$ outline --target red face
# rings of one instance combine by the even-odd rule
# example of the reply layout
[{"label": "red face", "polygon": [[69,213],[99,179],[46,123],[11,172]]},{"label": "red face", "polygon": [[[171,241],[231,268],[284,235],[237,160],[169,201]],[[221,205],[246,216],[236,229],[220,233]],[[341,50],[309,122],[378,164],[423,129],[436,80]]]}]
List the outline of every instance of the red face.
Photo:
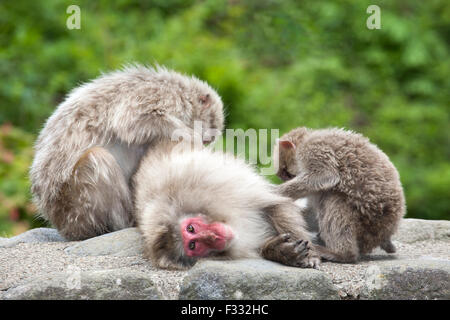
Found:
[{"label": "red face", "polygon": [[232,240],[234,236],[230,228],[224,224],[216,222],[208,224],[204,221],[202,217],[185,218],[181,223],[181,234],[182,234],[184,250],[187,256],[192,257],[205,257],[212,251],[223,251],[226,247],[228,242]]}]

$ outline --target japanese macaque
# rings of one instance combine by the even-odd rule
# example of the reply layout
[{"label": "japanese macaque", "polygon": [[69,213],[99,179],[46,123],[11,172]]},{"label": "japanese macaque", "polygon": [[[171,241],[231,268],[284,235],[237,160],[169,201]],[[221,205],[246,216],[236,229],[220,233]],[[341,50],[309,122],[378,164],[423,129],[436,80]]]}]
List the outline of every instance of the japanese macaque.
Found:
[{"label": "japanese macaque", "polygon": [[157,267],[171,269],[181,269],[190,268],[200,258],[227,259],[250,258],[261,257],[287,265],[298,267],[316,267],[321,260],[311,247],[310,235],[304,228],[304,223],[300,210],[291,199],[277,194],[276,187],[257,174],[253,168],[242,160],[231,155],[220,152],[214,152],[209,148],[191,150],[187,143],[171,144],[162,143],[157,147],[150,149],[144,157],[136,174],[133,179],[135,194],[135,211],[139,227],[144,239],[144,256]]},{"label": "japanese macaque", "polygon": [[281,137],[274,150],[278,168],[278,176],[285,182],[279,186],[281,194],[296,199],[307,197],[306,219],[308,223],[313,212],[313,217],[310,230],[318,232],[318,244],[314,246],[323,259],[339,262],[356,262],[361,255],[369,253],[378,246],[389,253],[394,253],[396,250],[390,239],[397,229],[400,220],[405,214],[405,201],[402,187],[397,170],[386,155],[366,138],[359,134],[337,128],[314,130],[301,127],[295,129]]},{"label": "japanese macaque", "polygon": [[131,179],[143,154],[152,145],[160,141],[169,140],[174,130],[191,130],[198,121],[204,130],[222,130],[224,118],[221,98],[208,84],[194,77],[186,76],[161,67],[151,68],[135,65],[102,76],[73,90],[61,104],[47,121],[35,144],[35,156],[30,173],[34,199],[43,217],[50,221],[67,240],[80,240],[135,225],[135,219],[132,213]]}]

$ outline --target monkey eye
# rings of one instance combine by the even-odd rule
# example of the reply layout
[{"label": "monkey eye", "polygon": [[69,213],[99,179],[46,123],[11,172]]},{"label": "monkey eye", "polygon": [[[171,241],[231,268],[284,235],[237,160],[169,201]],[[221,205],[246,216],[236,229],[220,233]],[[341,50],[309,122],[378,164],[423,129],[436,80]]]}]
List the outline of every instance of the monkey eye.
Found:
[{"label": "monkey eye", "polygon": [[188,247],[189,245],[189,248],[190,250],[194,250],[195,248],[195,241],[190,241]]},{"label": "monkey eye", "polygon": [[186,227],[186,230],[191,233],[195,233],[193,232],[195,231],[193,226],[190,224]]}]

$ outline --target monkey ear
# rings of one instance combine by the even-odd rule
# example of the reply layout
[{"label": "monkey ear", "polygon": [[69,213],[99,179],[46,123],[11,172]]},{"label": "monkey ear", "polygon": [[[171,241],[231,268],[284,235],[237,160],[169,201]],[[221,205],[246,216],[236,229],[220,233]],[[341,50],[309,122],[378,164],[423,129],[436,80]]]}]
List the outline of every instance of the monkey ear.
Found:
[{"label": "monkey ear", "polygon": [[289,149],[294,149],[296,148],[295,143],[294,145],[291,141],[285,140],[279,140],[279,144],[282,148]]},{"label": "monkey ear", "polygon": [[201,95],[199,98],[200,103],[205,107],[203,108],[208,108],[211,104],[211,99],[209,94],[205,94],[207,95]]}]

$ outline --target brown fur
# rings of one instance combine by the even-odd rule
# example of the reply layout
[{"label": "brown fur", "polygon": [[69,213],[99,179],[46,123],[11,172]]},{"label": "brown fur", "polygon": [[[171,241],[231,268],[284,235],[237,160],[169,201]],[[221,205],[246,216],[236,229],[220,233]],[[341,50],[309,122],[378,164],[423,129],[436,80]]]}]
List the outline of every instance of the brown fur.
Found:
[{"label": "brown fur", "polygon": [[212,129],[223,130],[223,107],[220,97],[206,82],[159,67],[154,69],[137,65],[106,74],[73,90],[47,121],[35,144],[35,156],[30,173],[33,196],[42,216],[56,226],[62,235],[69,240],[80,240],[131,226],[135,223],[132,208],[130,181],[144,152],[153,145],[162,140],[170,140],[175,130],[191,132],[195,121],[201,122],[204,130]]},{"label": "brown fur", "polygon": [[295,199],[308,197],[308,211],[314,210],[320,239],[326,246],[315,246],[324,258],[340,262],[355,262],[363,254],[370,253],[375,247],[380,246],[389,253],[395,252],[395,248],[390,239],[397,229],[400,220],[405,214],[405,200],[398,172],[386,155],[366,138],[359,134],[335,128],[315,130],[304,128],[297,128],[281,137],[280,142],[275,151],[278,156],[279,176],[285,180],[291,179],[279,186],[281,193]]}]

